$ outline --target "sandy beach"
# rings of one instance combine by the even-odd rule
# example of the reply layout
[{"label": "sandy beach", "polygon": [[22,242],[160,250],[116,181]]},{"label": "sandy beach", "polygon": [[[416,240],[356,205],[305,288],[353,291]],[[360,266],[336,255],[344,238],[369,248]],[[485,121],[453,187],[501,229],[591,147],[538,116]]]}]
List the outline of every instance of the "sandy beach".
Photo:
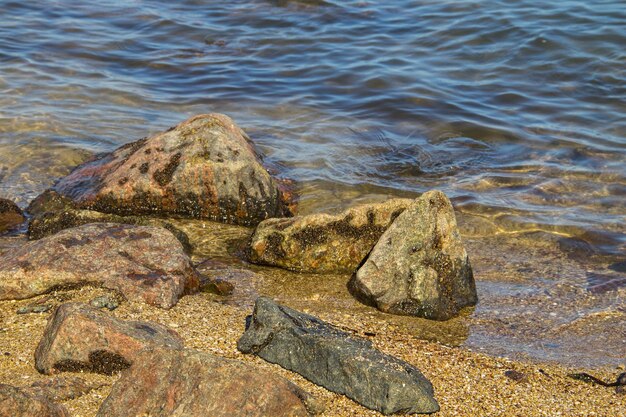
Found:
[{"label": "sandy beach", "polygon": [[[471,310],[465,311],[462,317],[444,323],[409,317],[388,315],[361,304],[350,297],[345,288],[346,276],[296,274],[274,268],[254,267],[247,265],[231,254],[238,247],[234,243],[248,235],[248,229],[205,222],[182,222],[198,248],[194,260],[213,259],[198,267],[209,274],[216,266],[230,265],[235,272],[229,278],[236,286],[231,297],[202,293],[183,297],[173,309],[165,310],[143,304],[125,302],[110,314],[118,318],[156,322],[174,329],[184,340],[186,347],[244,361],[280,374],[311,393],[325,405],[324,417],[347,416],[376,416],[381,414],[367,409],[350,400],[311,383],[297,374],[268,363],[257,357],[240,353],[236,348],[237,340],[243,334],[246,316],[251,314],[253,301],[260,294],[269,295],[288,306],[315,315],[349,333],[369,339],[381,351],[402,359],[419,368],[432,383],[441,409],[437,416],[621,416],[626,408],[626,395],[617,394],[615,387],[603,387],[572,379],[567,375],[576,372],[587,372],[607,382],[613,382],[618,374],[625,371],[624,364],[595,367],[562,366],[557,363],[533,360],[514,360],[473,351],[466,346],[457,346],[469,334],[468,322],[475,313]],[[39,303],[55,306],[68,301],[86,302],[108,291],[98,288],[84,287],[80,289],[57,292],[27,300],[0,302],[0,382],[17,386],[26,386],[49,377],[39,374],[34,367],[34,351],[40,339],[50,313],[36,314],[16,314],[18,308]],[[64,403],[72,415],[78,417],[94,416],[118,377],[81,373],[80,377],[103,386],[81,397]],[[478,281],[483,266],[477,256]],[[622,320],[608,315],[608,322]],[[12,245],[20,244],[21,239],[14,238]],[[510,378],[507,371],[515,371]]]},{"label": "sandy beach", "polygon": [[[330,312],[320,316],[325,320],[369,339],[383,352],[396,356],[418,367],[435,386],[435,395],[441,406],[438,416],[587,416],[616,417],[622,415],[626,407],[626,395],[617,395],[614,388],[595,386],[569,378],[567,374],[586,370],[547,364],[523,362],[491,357],[462,348],[448,347],[438,343],[419,340],[394,328],[363,317],[347,317]],[[187,347],[245,361],[280,374],[304,388],[325,404],[324,417],[345,416],[377,416],[381,414],[367,409],[344,397],[330,392],[309,382],[300,376],[252,356],[244,355],[237,351],[236,344],[244,329],[245,316],[252,310],[220,304],[213,295],[200,294],[186,297],[172,310],[166,311],[144,305],[123,304],[114,314],[118,318],[154,321],[175,329],[183,338]],[[22,387],[50,377],[39,374],[34,368],[34,350],[39,341],[47,320],[47,314],[16,315],[15,311],[22,306],[30,304],[33,300],[16,302],[1,302],[0,307],[2,326],[0,333],[0,382]],[[78,417],[93,417],[118,376],[107,377],[95,374],[81,373],[79,377],[105,385],[81,397],[64,403],[72,415]],[[100,289],[85,288],[52,296],[53,300],[87,301],[104,292]],[[611,382],[624,368],[607,368],[590,371],[593,375]],[[520,381],[514,381],[504,374],[510,370],[518,371],[526,376]]]}]

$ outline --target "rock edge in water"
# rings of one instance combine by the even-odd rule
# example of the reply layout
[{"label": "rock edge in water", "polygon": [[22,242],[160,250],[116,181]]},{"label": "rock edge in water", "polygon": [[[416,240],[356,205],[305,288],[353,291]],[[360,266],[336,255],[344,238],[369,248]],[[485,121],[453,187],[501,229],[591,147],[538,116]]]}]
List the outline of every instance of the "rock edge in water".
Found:
[{"label": "rock edge in water", "polygon": [[4,198],[0,198],[0,233],[10,230],[18,226],[26,221],[26,219],[23,214],[22,210],[13,202]]},{"label": "rock edge in water", "polygon": [[255,354],[268,361],[300,374],[312,382],[339,394],[343,394],[366,407],[386,414],[399,413],[433,413],[439,410],[432,385],[417,368],[401,360],[376,350],[369,341],[354,337],[314,317],[277,304],[268,298],[258,297],[250,323],[237,345],[241,352]]},{"label": "rock edge in water", "polygon": [[323,273],[330,272],[353,272],[367,255],[383,233],[413,200],[407,199],[392,199],[382,203],[366,204],[351,208],[337,215],[317,214],[281,219],[275,218],[265,220],[258,225],[250,241],[248,258],[251,262],[284,268],[295,271]]},{"label": "rock edge in water", "polygon": [[350,281],[349,288],[356,298],[385,312],[396,314],[420,316],[428,319],[445,320],[455,317],[462,308],[476,304],[477,294],[471,266],[457,227],[453,208],[448,198],[441,191],[429,191],[418,198],[403,212],[385,232],[374,247],[366,260]]}]

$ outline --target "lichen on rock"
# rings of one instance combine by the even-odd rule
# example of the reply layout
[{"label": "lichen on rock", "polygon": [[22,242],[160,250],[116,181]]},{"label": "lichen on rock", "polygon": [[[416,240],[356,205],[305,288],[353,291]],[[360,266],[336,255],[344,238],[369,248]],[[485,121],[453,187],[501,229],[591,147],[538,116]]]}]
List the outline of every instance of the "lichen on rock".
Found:
[{"label": "lichen on rock", "polygon": [[366,260],[353,277],[349,285],[352,293],[363,302],[374,305],[382,311],[395,314],[412,315],[439,320],[447,320],[457,315],[462,308],[476,304],[477,296],[471,265],[457,228],[453,207],[445,194],[439,191],[430,191],[415,200],[394,222],[380,238]]},{"label": "lichen on rock", "polygon": [[392,199],[382,203],[361,205],[347,210],[337,215],[319,214],[282,219],[268,219],[258,224],[249,246],[249,259],[254,263],[276,266],[300,272],[353,272],[366,256],[384,232],[412,201],[408,199]]},{"label": "lichen on rock", "polygon": [[[175,216],[206,219],[221,222],[242,225],[255,225],[266,218],[291,216],[293,207],[290,194],[284,191],[280,182],[273,178],[262,165],[250,139],[229,117],[221,114],[204,114],[192,117],[173,128],[151,137],[127,144],[110,153],[87,161],[61,180],[51,189],[58,194],[61,209],[69,200],[73,209],[88,210],[121,216],[144,215]],[[43,215],[40,208],[33,207],[33,211],[39,211],[38,215]]]}]

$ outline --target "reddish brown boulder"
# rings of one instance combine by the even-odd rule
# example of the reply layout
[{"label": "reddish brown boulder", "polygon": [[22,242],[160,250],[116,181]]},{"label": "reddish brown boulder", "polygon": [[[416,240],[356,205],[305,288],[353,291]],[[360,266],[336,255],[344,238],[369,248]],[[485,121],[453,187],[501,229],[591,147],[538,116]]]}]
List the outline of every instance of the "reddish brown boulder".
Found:
[{"label": "reddish brown boulder", "polygon": [[164,349],[152,349],[141,352],[136,358],[135,364],[124,372],[99,410],[97,417],[129,417],[142,416],[161,417],[178,416],[193,417],[270,416],[274,417],[299,416],[310,416],[305,403],[313,404],[308,394],[292,383],[270,372],[253,367],[242,362],[217,357],[207,353],[190,350],[175,351]]},{"label": "reddish brown boulder", "polygon": [[123,215],[154,214],[203,218],[226,223],[252,225],[271,217],[283,217],[291,214],[288,194],[281,191],[279,185],[262,166],[249,138],[229,117],[219,114],[196,115],[167,131],[145,139],[130,143],[105,156],[85,163],[57,183],[53,188],[59,194],[72,200],[76,208]]},{"label": "reddish brown boulder", "polygon": [[353,272],[367,255],[384,232],[412,201],[408,199],[392,199],[382,203],[362,205],[349,209],[338,215],[317,214],[286,219],[268,219],[258,225],[251,240],[249,254],[250,262],[275,266],[296,271],[309,272]]},{"label": "reddish brown boulder", "polygon": [[183,342],[176,332],[158,324],[153,323],[118,320],[99,310],[82,303],[67,303],[58,307],[49,321],[35,353],[35,366],[38,371],[48,374],[57,372],[86,370],[99,373],[110,374],[129,367],[133,362],[139,351],[148,347],[162,346],[172,349],[183,349]]},{"label": "reddish brown boulder", "polygon": [[0,233],[13,228],[21,224],[26,220],[20,208],[16,204],[11,201],[6,199],[0,198]]},{"label": "reddish brown boulder", "polygon": [[46,397],[30,393],[22,389],[0,383],[0,417],[70,417],[69,412],[62,406],[51,402]]},{"label": "reddish brown boulder", "polygon": [[119,291],[129,301],[141,301],[164,308],[171,308],[183,294],[197,291],[199,283],[198,275],[180,243],[172,233],[164,228],[101,223],[86,225],[65,230],[40,240],[28,243],[12,252],[0,255],[0,300],[28,298],[45,293],[53,289],[89,284],[98,285]]}]

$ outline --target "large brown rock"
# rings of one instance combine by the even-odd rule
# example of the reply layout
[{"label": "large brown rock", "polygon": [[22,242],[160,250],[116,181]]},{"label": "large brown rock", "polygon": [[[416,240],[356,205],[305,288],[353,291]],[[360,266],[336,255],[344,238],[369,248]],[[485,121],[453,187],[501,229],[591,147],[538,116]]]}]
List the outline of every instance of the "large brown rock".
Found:
[{"label": "large brown rock", "polygon": [[268,219],[258,225],[250,243],[249,256],[251,262],[280,267],[296,271],[309,272],[353,272],[367,255],[383,233],[413,200],[406,199],[392,199],[383,203],[362,205],[349,209],[338,215],[319,214],[283,219]]},{"label": "large brown rock", "polygon": [[6,199],[0,198],[0,233],[13,228],[21,224],[26,220],[20,208],[16,204],[11,201]]},{"label": "large brown rock", "polygon": [[59,288],[89,284],[98,285],[119,291],[129,301],[141,301],[164,308],[173,307],[182,295],[197,291],[199,284],[198,275],[180,243],[172,233],[164,228],[101,223],[86,225],[65,230],[41,240],[30,242],[13,251],[0,255],[0,300],[29,298]]},{"label": "large brown rock", "polygon": [[122,215],[150,214],[179,216],[208,219],[221,222],[243,225],[253,225],[267,218],[291,215],[288,193],[281,191],[278,184],[262,166],[249,138],[229,117],[219,114],[196,115],[167,131],[123,146],[111,153],[88,162],[80,166],[54,186],[53,190],[72,201],[76,208]]},{"label": "large brown rock", "polygon": [[477,295],[471,266],[457,227],[453,208],[448,198],[441,191],[429,191],[414,201],[394,222],[381,237],[365,262],[359,269],[351,281],[349,286],[353,294],[363,301],[374,305],[382,311],[395,314],[412,315],[439,320],[446,320],[456,316],[463,307],[477,304]]},{"label": "large brown rock", "polygon": [[256,368],[239,361],[220,358],[207,353],[191,350],[175,351],[164,349],[153,349],[141,352],[137,357],[134,365],[124,372],[99,410],[97,417],[130,417],[141,416],[162,417],[176,416],[195,417],[270,416],[274,417],[293,416],[310,416],[305,404],[309,399],[308,394],[292,383],[267,371]]},{"label": "large brown rock", "polygon": [[47,374],[65,371],[79,371],[84,370],[106,374],[110,374],[129,367],[142,349],[153,347],[166,347],[172,349],[183,349],[183,342],[176,332],[156,323],[118,320],[99,310],[82,303],[67,303],[58,307],[50,319],[35,353],[35,366],[38,371]]},{"label": "large brown rock", "polygon": [[62,406],[54,403],[44,396],[38,395],[19,388],[4,384],[0,384],[0,417],[70,417],[69,412]]}]

